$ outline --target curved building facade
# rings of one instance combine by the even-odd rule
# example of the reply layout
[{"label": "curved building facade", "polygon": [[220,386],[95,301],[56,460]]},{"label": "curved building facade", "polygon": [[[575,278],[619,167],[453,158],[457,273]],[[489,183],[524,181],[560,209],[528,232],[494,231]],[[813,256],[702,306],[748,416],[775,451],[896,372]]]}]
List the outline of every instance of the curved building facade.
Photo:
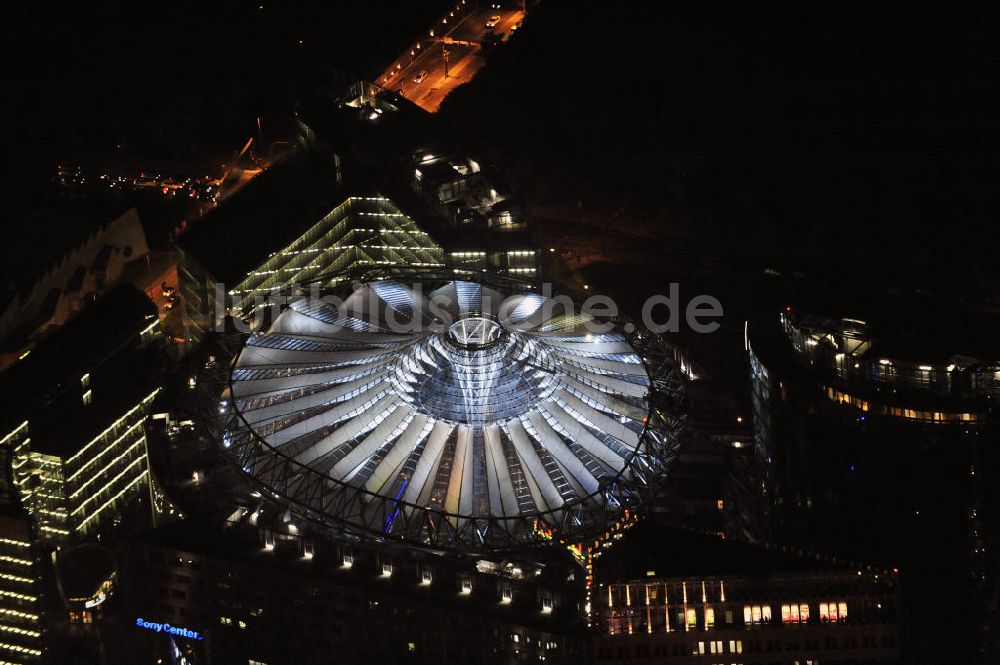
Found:
[{"label": "curved building facade", "polygon": [[[747,341],[752,383],[756,451],[768,470],[767,487],[772,533],[798,546],[902,571],[904,601],[911,609],[914,631],[923,640],[915,648],[934,647],[926,636],[940,630],[954,636],[968,659],[992,640],[992,608],[996,594],[996,565],[990,542],[997,540],[990,507],[996,503],[988,487],[1000,467],[996,446],[996,401],[1000,377],[996,361],[958,352],[930,333],[887,327],[891,335],[878,335],[878,326],[862,320],[801,313],[788,309],[776,318],[749,325]],[[945,618],[935,613],[934,599],[948,593],[967,593],[970,600]]]}]

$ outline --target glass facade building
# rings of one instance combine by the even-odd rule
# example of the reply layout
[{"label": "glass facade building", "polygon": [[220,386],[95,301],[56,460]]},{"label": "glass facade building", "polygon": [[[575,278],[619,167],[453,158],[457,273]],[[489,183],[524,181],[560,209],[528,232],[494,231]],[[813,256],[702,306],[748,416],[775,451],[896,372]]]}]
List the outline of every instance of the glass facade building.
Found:
[{"label": "glass facade building", "polygon": [[[273,253],[263,264],[252,270],[228,293],[245,301],[256,296],[267,296],[274,290],[290,284],[318,284],[324,287],[338,284],[337,276],[352,268],[408,266],[428,269],[443,268],[442,249],[388,198],[351,196],[320,219],[317,223],[287,246]],[[235,308],[244,313],[248,310],[248,303]]]},{"label": "glass facade building", "polygon": [[151,480],[145,430],[146,419],[158,389],[150,393],[96,436],[74,452],[65,456],[33,451],[27,423],[13,432],[5,444],[11,447],[13,476],[22,504],[37,522],[40,540],[59,542],[94,532],[121,512],[123,506],[142,493],[149,493]]},{"label": "glass facade building", "polygon": [[[0,477],[0,663],[37,663],[45,654],[42,637],[44,633],[39,602],[39,573],[35,559],[34,530],[27,515],[16,504],[13,488],[5,471]],[[26,421],[0,438],[0,463],[6,466],[10,459],[12,444],[27,437]]]},{"label": "glass facade building", "polygon": [[349,196],[341,203],[329,209],[315,222],[283,248],[272,252],[258,264],[248,264],[225,283],[225,272],[218,274],[213,266],[215,259],[210,256],[203,260],[186,251],[180,263],[181,289],[187,312],[188,337],[199,340],[217,324],[221,315],[248,316],[270,296],[296,285],[334,286],[351,278],[344,275],[361,275],[367,270],[389,270],[396,268],[440,269],[444,267],[443,250],[405,214],[387,198],[379,196]]}]

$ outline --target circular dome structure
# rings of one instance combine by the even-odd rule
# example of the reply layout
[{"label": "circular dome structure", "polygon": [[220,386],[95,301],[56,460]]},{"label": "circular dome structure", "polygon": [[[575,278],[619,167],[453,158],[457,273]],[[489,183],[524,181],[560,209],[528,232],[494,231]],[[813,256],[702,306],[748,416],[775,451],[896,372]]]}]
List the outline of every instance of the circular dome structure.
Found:
[{"label": "circular dome structure", "polygon": [[226,421],[222,443],[257,485],[307,518],[379,537],[391,537],[434,547],[473,550],[502,549],[558,540],[572,542],[588,538],[637,501],[639,491],[662,475],[674,447],[648,362],[623,332],[584,313],[570,312],[535,292],[508,295],[473,282],[449,282],[424,296],[422,286],[381,281],[363,285],[344,300],[301,299],[283,311],[266,331],[250,336],[235,360],[220,407]]}]

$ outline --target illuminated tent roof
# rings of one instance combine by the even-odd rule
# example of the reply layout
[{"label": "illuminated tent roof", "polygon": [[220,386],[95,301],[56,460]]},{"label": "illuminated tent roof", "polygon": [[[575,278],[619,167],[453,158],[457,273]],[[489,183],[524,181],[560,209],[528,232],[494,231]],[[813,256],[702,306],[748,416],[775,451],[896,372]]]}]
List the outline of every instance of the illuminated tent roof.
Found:
[{"label": "illuminated tent roof", "polygon": [[592,332],[597,321],[586,315],[567,313],[536,292],[507,296],[472,282],[450,282],[426,295],[397,282],[384,281],[362,286],[341,303],[300,299],[279,315],[265,333],[251,335],[236,361],[221,410],[231,417],[223,441],[255,481],[311,517],[373,533],[443,547],[499,548],[591,533],[634,501],[636,491],[661,472],[667,434],[650,426],[651,382],[644,360],[622,333],[605,324],[605,331]]}]

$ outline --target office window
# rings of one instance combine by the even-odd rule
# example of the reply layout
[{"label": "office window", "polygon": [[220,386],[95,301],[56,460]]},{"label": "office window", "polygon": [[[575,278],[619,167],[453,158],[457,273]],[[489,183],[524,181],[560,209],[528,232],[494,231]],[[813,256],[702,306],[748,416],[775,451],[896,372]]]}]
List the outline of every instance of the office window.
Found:
[{"label": "office window", "polygon": [[847,616],[847,606],[846,602],[831,602],[827,603],[820,603],[819,607],[820,617],[820,621],[831,621],[846,620]]},{"label": "office window", "polygon": [[771,607],[767,605],[762,606],[755,605],[751,606],[744,606],[744,621],[746,625],[766,623],[770,622],[772,619]]},{"label": "office window", "polygon": [[688,629],[696,628],[697,623],[697,614],[695,609],[688,609],[686,613],[686,624]]},{"label": "office window", "polygon": [[781,619],[783,623],[803,623],[808,622],[809,616],[809,611],[808,604],[801,604],[781,605]]},{"label": "office window", "polygon": [[714,608],[706,608],[705,613],[705,623],[706,629],[714,628],[715,620]]},{"label": "office window", "polygon": [[729,640],[729,649],[730,653],[742,654],[743,649],[741,640]]}]

